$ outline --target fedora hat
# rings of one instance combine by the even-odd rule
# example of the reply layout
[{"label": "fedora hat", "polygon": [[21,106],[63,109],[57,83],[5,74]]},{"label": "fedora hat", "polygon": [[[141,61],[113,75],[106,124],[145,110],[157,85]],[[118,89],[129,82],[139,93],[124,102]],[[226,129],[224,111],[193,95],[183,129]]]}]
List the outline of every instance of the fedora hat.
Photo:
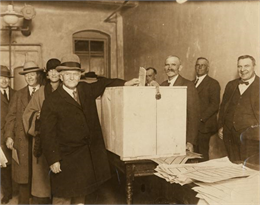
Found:
[{"label": "fedora hat", "polygon": [[60,65],[60,60],[56,59],[57,58],[53,58],[49,60],[48,61],[46,64],[46,72],[48,72],[53,69],[54,69],[58,66]]},{"label": "fedora hat", "polygon": [[43,71],[43,69],[38,67],[38,65],[33,61],[28,61],[27,63],[26,61],[23,67],[23,71],[19,72],[19,74],[24,75],[31,72]]},{"label": "fedora hat", "polygon": [[91,72],[93,71],[85,73],[85,77],[88,78],[97,78],[98,77],[95,72]]},{"label": "fedora hat", "polygon": [[60,65],[56,67],[56,69],[59,73],[61,71],[72,70],[77,70],[83,72],[84,72],[84,69],[81,69],[81,66],[79,57],[75,54],[70,54],[63,56],[61,59],[61,63]]},{"label": "fedora hat", "polygon": [[5,66],[1,65],[1,75],[0,76],[6,77],[9,78],[13,78],[13,76],[11,76],[11,73],[9,69]]}]

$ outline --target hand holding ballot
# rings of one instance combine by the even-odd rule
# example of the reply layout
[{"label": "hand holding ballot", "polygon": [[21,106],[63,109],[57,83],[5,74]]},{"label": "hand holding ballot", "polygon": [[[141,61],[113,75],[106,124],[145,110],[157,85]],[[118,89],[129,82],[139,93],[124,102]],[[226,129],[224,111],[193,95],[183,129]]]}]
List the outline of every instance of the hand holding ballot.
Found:
[{"label": "hand holding ballot", "polygon": [[137,78],[133,78],[132,80],[125,82],[124,86],[125,85],[126,86],[130,86],[139,85],[139,79]]}]

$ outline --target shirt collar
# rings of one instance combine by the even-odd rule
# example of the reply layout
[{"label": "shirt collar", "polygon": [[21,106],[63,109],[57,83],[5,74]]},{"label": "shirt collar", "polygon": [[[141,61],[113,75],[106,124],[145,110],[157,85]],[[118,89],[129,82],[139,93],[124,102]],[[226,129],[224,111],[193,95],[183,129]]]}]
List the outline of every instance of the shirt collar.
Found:
[{"label": "shirt collar", "polygon": [[168,80],[168,84],[169,82],[172,86],[174,84],[179,75],[174,76],[171,80]]},{"label": "shirt collar", "polygon": [[207,74],[200,76],[196,76],[196,79],[199,79],[201,81],[208,75]]},{"label": "shirt collar", "polygon": [[5,89],[8,94],[9,91],[9,87],[5,88],[0,88],[2,93],[4,93],[4,91]]},{"label": "shirt collar", "polygon": [[37,91],[40,87],[39,83],[38,85],[34,87],[30,86],[28,86],[29,88],[30,95],[33,91],[35,87],[35,91]]},{"label": "shirt collar", "polygon": [[76,88],[74,89],[73,90],[67,87],[63,84],[62,86],[65,91],[71,96],[74,97],[73,94],[74,91],[76,91]]},{"label": "shirt collar", "polygon": [[253,77],[248,80],[244,81],[244,82],[248,82],[249,83],[248,86],[252,84],[255,79],[256,75],[253,76]]}]

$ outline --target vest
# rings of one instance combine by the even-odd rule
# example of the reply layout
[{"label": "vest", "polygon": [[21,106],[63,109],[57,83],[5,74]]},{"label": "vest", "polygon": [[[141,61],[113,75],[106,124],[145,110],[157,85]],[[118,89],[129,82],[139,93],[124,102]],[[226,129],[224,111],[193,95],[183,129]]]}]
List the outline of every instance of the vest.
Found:
[{"label": "vest", "polygon": [[226,116],[225,123],[230,129],[233,125],[236,131],[243,130],[253,125],[259,124],[255,118],[254,112],[251,105],[250,96],[252,86],[251,86],[241,95],[240,96],[239,88],[237,87],[228,107]]}]

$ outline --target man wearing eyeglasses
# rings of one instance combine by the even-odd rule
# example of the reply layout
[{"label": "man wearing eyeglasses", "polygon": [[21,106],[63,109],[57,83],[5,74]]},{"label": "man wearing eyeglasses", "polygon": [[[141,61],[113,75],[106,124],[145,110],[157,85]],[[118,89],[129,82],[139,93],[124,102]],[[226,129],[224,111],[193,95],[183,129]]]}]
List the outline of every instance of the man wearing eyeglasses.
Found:
[{"label": "man wearing eyeglasses", "polygon": [[14,181],[18,183],[19,187],[18,204],[29,204],[31,182],[32,155],[32,142],[25,132],[22,119],[23,113],[30,100],[32,96],[40,87],[39,81],[41,73],[44,69],[39,68],[37,64],[33,61],[29,61],[24,64],[23,69],[19,74],[24,75],[27,86],[17,91],[14,95],[9,105],[8,113],[6,117],[5,132],[6,144],[7,148],[11,149],[15,148],[17,151],[19,163],[13,160],[12,167],[12,174]]},{"label": "man wearing eyeglasses", "polygon": [[219,83],[208,75],[209,69],[209,61],[203,57],[199,57],[196,61],[195,67],[196,77],[194,81],[193,81],[198,92],[199,97],[200,101],[200,122],[199,127],[197,147],[197,151],[203,155],[202,161],[209,160],[209,145],[210,137],[218,132],[217,125],[217,114],[219,109],[220,99],[220,87]]},{"label": "man wearing eyeglasses", "polygon": [[[259,160],[259,135],[250,137],[256,139],[251,141],[253,142],[248,141],[250,144],[250,149],[244,150],[245,146],[244,136],[246,133],[250,133],[250,129],[256,128],[259,129],[259,76],[255,75],[256,61],[252,56],[248,55],[243,55],[238,58],[237,63],[237,67],[238,73],[240,78],[230,81],[226,86],[222,101],[220,108],[219,119],[218,123],[219,131],[218,133],[220,138],[223,139],[227,152],[229,159],[234,162],[239,162],[245,160],[250,156],[257,155]],[[245,150],[247,153],[244,153]]]}]

